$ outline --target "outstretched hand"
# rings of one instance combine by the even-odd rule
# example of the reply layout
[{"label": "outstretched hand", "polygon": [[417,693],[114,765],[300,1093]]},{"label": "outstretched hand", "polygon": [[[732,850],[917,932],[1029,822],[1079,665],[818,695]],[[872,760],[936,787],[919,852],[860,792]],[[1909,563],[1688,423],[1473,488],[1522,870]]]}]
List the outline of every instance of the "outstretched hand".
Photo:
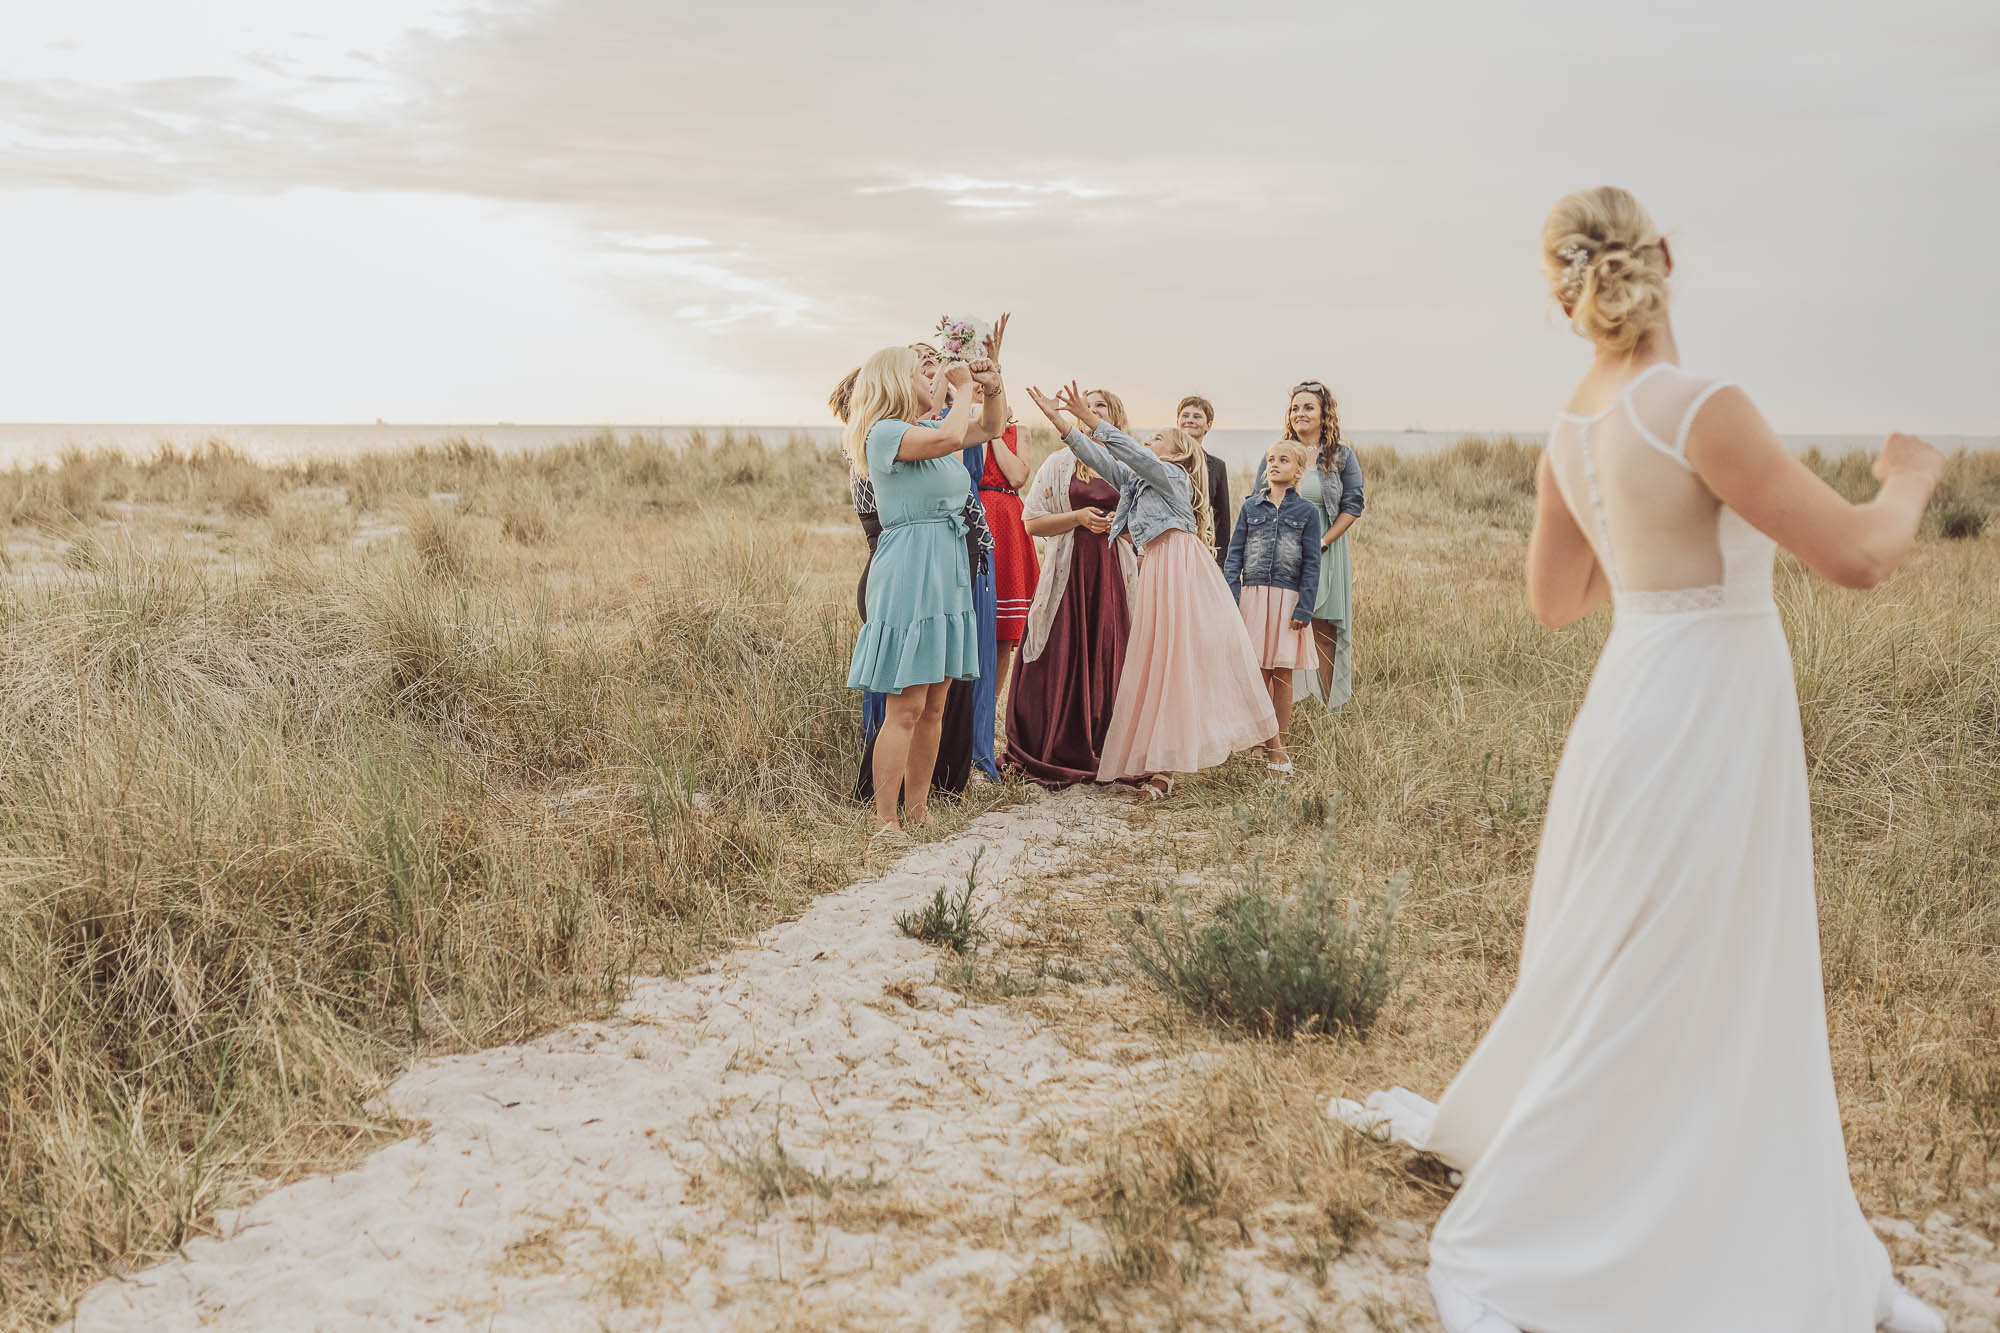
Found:
[{"label": "outstretched hand", "polygon": [[1037,388],[1031,386],[1026,391],[1029,397],[1042,412],[1059,435],[1067,435],[1068,427],[1062,418],[1062,410],[1058,402],[1050,398]]},{"label": "outstretched hand", "polygon": [[1010,317],[1009,312],[1002,312],[993,325],[990,333],[985,340],[986,357],[997,365],[1000,361],[1000,349]]},{"label": "outstretched hand", "polygon": [[1094,435],[1101,421],[1089,404],[1084,393],[1075,381],[1071,381],[1065,388],[1059,391],[1057,401],[1062,408],[1075,418],[1085,433]]}]

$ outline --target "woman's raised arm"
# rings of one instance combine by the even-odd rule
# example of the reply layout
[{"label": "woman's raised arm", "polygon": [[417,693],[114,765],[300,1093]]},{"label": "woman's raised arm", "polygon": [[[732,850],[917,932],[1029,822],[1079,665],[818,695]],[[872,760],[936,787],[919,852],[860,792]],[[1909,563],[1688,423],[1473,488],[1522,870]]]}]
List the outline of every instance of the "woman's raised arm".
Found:
[{"label": "woman's raised arm", "polygon": [[1719,389],[1697,408],[1683,444],[1686,460],[1723,503],[1830,581],[1848,588],[1873,588],[1905,557],[1945,464],[1942,452],[1915,436],[1891,434],[1874,467],[1882,487],[1874,499],[1858,504],[1847,501],[1786,448],[1746,394],[1732,386]]},{"label": "woman's raised arm", "polygon": [[952,394],[952,404],[938,427],[913,426],[904,433],[896,456],[899,461],[921,461],[949,456],[965,448],[975,415],[970,403],[971,374],[962,363],[948,367],[945,373],[946,383]]}]

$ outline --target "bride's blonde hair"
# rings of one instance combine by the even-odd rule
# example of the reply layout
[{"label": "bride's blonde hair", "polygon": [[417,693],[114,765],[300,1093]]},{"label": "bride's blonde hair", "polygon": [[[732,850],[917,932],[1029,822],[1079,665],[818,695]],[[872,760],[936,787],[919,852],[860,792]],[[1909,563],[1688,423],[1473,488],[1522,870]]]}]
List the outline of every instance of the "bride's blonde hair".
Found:
[{"label": "bride's blonde hair", "polygon": [[1541,232],[1541,260],[1554,297],[1569,310],[1572,328],[1582,336],[1618,352],[1629,348],[1666,314],[1668,302],[1668,266],[1664,240],[1647,211],[1631,193],[1618,187],[1601,186],[1567,195],[1552,208]]},{"label": "bride's blonde hair", "polygon": [[1169,451],[1161,456],[1163,460],[1174,463],[1188,474],[1199,539],[1206,545],[1212,546],[1214,539],[1214,517],[1208,491],[1206,455],[1199,441],[1193,434],[1178,427],[1169,427],[1158,432],[1169,446]]},{"label": "bride's blonde hair", "polygon": [[919,353],[907,347],[887,347],[869,356],[854,376],[849,403],[849,414],[842,438],[843,449],[856,476],[869,478],[866,442],[874,426],[885,420],[917,421],[922,411],[911,381],[921,363]]}]

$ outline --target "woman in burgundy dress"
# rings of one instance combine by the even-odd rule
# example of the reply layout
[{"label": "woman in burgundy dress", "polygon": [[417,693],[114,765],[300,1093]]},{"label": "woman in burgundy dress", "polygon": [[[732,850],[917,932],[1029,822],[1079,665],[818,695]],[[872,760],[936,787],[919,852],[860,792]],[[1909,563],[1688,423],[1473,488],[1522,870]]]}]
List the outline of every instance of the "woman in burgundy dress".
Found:
[{"label": "woman in burgundy dress", "polygon": [[1129,633],[1128,593],[1136,571],[1129,543],[1108,543],[1105,536],[1118,499],[1117,489],[1082,465],[1066,447],[1048,457],[1028,490],[1022,514],[1025,533],[1049,540],[1021,643],[1020,659],[1008,697],[1005,765],[1045,787],[1095,781]]}]

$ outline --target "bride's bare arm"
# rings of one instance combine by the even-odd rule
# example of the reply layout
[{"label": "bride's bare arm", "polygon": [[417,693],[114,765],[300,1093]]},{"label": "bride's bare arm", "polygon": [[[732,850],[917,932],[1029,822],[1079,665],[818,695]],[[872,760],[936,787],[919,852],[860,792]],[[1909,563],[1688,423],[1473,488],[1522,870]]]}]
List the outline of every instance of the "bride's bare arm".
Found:
[{"label": "bride's bare arm", "polygon": [[1911,435],[1891,435],[1876,464],[1876,474],[1883,486],[1874,499],[1858,504],[1847,501],[1788,450],[1745,393],[1731,386],[1715,393],[1697,412],[1687,437],[1686,458],[1713,492],[1736,513],[1833,583],[1852,588],[1872,588],[1890,573],[1906,554],[1944,466],[1942,453]]},{"label": "bride's bare arm", "polygon": [[1537,507],[1529,551],[1527,578],[1529,605],[1539,621],[1552,629],[1567,625],[1592,611],[1609,597],[1611,589],[1593,550],[1571,512],[1557,484],[1550,455],[1544,450],[1537,472]]}]

